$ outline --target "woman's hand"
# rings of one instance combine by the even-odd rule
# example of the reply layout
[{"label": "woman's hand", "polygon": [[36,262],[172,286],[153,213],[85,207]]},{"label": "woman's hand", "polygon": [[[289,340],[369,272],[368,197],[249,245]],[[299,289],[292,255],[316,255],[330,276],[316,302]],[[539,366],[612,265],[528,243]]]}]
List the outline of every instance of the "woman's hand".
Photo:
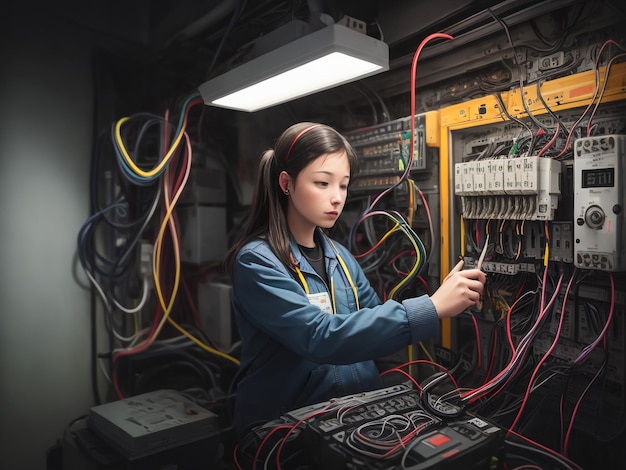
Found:
[{"label": "woman's hand", "polygon": [[461,260],[450,272],[446,277],[441,285],[434,294],[430,297],[436,309],[439,318],[449,318],[457,315],[473,305],[475,305],[480,301],[483,291],[486,278],[485,273],[478,269],[462,270],[463,264]]}]

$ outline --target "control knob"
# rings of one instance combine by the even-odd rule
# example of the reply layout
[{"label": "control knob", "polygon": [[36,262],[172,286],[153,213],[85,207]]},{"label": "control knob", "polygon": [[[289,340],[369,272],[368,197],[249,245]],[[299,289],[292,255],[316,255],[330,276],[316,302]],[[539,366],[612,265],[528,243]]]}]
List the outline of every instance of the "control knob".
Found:
[{"label": "control knob", "polygon": [[591,229],[600,230],[602,227],[606,219],[606,214],[600,206],[596,205],[592,205],[587,208],[584,218],[586,223]]}]

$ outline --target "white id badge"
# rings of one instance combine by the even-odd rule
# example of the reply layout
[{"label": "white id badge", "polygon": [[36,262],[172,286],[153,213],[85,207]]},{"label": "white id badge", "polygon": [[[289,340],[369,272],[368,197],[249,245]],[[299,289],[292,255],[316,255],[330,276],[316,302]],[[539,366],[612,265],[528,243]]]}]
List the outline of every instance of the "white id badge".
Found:
[{"label": "white id badge", "polygon": [[322,293],[306,294],[311,304],[319,307],[322,311],[326,313],[333,314],[333,310],[331,300],[328,292],[320,292]]}]

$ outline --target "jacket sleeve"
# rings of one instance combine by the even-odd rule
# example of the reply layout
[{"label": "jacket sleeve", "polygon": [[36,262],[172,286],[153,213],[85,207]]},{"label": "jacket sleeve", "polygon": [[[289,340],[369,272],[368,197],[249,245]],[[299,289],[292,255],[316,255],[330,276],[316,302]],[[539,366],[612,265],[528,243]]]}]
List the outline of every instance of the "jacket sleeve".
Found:
[{"label": "jacket sleeve", "polygon": [[[410,298],[406,299],[401,302],[405,309],[411,337],[410,342],[401,346],[405,346],[409,344],[416,344],[420,341],[429,338],[437,336],[440,330],[440,322],[435,308],[428,295],[424,295],[417,298]],[[359,294],[360,307],[373,307],[381,303],[379,297],[374,290],[362,269],[352,254],[342,244],[334,243],[348,265],[350,271],[355,278],[354,282],[357,287]]]},{"label": "jacket sleeve", "polygon": [[[302,287],[276,257],[251,250],[243,250],[239,255],[233,269],[233,300],[236,311],[252,325],[296,353],[316,363],[347,364],[372,359],[393,353],[412,342],[418,341],[438,331],[438,320],[432,303],[427,296],[413,299],[408,304],[390,301],[381,304],[360,268],[352,273],[364,301],[359,311],[331,316],[310,303]],[[358,264],[352,257],[350,264]]]}]

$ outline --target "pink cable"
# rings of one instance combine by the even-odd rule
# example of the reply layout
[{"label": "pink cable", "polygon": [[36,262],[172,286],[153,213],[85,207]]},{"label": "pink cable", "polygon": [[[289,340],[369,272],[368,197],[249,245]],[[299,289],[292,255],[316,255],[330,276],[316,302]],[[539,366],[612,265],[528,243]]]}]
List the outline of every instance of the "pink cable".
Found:
[{"label": "pink cable", "polygon": [[411,71],[411,129],[409,147],[409,160],[402,176],[398,182],[386,189],[377,196],[371,204],[368,210],[371,210],[383,196],[395,188],[405,180],[409,172],[414,156],[415,115],[415,80],[417,64],[419,56],[427,43],[434,39],[441,38],[450,40],[454,39],[451,35],[443,33],[433,33],[422,40],[415,52],[413,57]]},{"label": "pink cable", "polygon": [[568,283],[564,297],[561,313],[557,330],[555,336],[555,338],[550,347],[543,356],[535,368],[528,384],[522,403],[514,420],[509,429],[509,432],[513,430],[517,425],[525,408],[536,377],[541,367],[556,347],[558,342],[564,321],[565,316],[565,309],[569,292],[578,271],[575,270]]}]

